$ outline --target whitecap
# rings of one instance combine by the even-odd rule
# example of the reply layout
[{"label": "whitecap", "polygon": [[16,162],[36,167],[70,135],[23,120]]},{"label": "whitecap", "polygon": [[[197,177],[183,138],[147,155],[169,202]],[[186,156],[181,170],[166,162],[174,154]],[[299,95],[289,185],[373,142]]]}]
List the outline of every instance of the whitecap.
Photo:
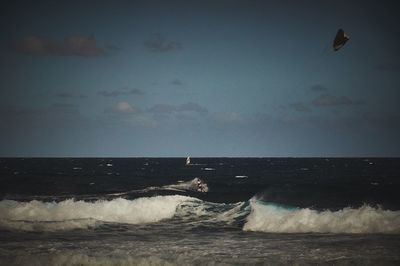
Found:
[{"label": "whitecap", "polygon": [[186,201],[197,200],[190,197],[175,195],[173,196],[166,196],[146,197],[130,200],[119,198],[109,201],[98,200],[94,202],[76,201],[72,199],[59,202],[44,202],[35,200],[28,202],[21,202],[10,200],[4,200],[0,201],[0,227],[28,231],[51,231],[77,229],[87,228],[95,226],[102,222],[136,224],[152,223],[171,218],[174,216],[177,206]]},{"label": "whitecap", "polygon": [[375,208],[365,205],[358,208],[346,208],[336,211],[324,210],[326,211],[318,211],[307,208],[294,208],[290,209],[270,204],[264,204],[255,200],[251,200],[251,211],[243,228],[246,231],[255,231],[279,233],[306,233],[310,232],[319,233],[400,233],[400,211],[396,211],[384,210],[380,208]]}]

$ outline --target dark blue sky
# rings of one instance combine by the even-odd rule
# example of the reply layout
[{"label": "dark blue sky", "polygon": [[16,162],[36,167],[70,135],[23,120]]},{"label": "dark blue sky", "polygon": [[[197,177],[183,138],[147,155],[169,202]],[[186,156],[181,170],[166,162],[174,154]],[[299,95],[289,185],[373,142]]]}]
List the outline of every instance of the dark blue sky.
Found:
[{"label": "dark blue sky", "polygon": [[[400,64],[399,60],[400,34],[400,9],[397,1],[215,1],[7,1],[1,3],[0,98],[0,156],[275,156],[400,156]],[[333,53],[332,42],[338,28],[343,28],[351,38],[341,50]]]}]

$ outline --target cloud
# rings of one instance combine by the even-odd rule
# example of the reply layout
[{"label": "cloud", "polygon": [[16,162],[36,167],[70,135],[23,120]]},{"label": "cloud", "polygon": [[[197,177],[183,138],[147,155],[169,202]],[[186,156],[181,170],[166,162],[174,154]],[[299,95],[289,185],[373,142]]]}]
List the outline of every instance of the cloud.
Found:
[{"label": "cloud", "polygon": [[214,113],[212,116],[212,118],[215,122],[225,124],[240,123],[244,121],[244,118],[239,113],[235,112],[217,112],[219,113]]},{"label": "cloud", "polygon": [[182,86],[183,84],[183,82],[182,81],[178,79],[175,79],[171,81],[171,84],[178,86]]},{"label": "cloud", "polygon": [[324,86],[320,84],[316,84],[310,87],[312,88],[309,88],[313,91],[318,92],[327,91],[327,88]]},{"label": "cloud", "polygon": [[[303,102],[301,101],[289,103],[288,105],[283,105],[281,108],[284,110],[290,109],[294,110],[298,112],[311,112],[315,108],[319,107],[338,106],[347,106],[360,105],[365,103],[359,100],[354,100],[346,96],[337,96],[326,93],[323,93],[316,97],[310,101]],[[310,88],[316,92],[328,90],[324,86],[316,85]]]},{"label": "cloud", "polygon": [[164,121],[171,119],[175,119],[177,121],[196,121],[199,119],[207,118],[208,109],[196,103],[190,102],[178,105],[164,104],[157,104],[147,109],[146,113],[152,115],[153,119],[159,121],[159,122]]},{"label": "cloud", "polygon": [[289,103],[289,107],[290,107],[295,110],[299,112],[307,112],[311,111],[311,108],[306,104],[302,102],[295,102],[290,104]]},{"label": "cloud", "polygon": [[110,108],[105,109],[104,113],[107,114],[101,118],[105,126],[116,126],[119,128],[126,128],[124,127],[131,128],[131,127],[138,128],[153,128],[157,126],[157,121],[150,116],[150,115],[125,101],[120,101]]},{"label": "cloud", "polygon": [[167,114],[174,114],[181,115],[185,113],[193,113],[201,115],[204,115],[208,113],[208,112],[207,108],[203,107],[196,103],[190,102],[179,105],[161,104],[157,104],[146,110],[148,111],[148,112],[159,115],[160,114],[166,115]]},{"label": "cloud", "polygon": [[123,102],[119,102],[111,108],[110,109],[106,109],[106,113],[110,113],[127,115],[128,114],[136,114],[140,112],[140,110],[130,105],[129,103],[122,101]]},{"label": "cloud", "polygon": [[171,41],[167,41],[163,35],[161,34],[156,34],[151,38],[149,39],[144,42],[144,46],[149,50],[153,52],[166,52],[183,49],[182,48],[182,44],[179,42]]},{"label": "cloud", "polygon": [[201,114],[205,114],[208,113],[208,110],[205,108],[196,103],[190,102],[183,104],[179,106],[178,106],[177,110],[181,112],[193,112]]},{"label": "cloud", "polygon": [[89,37],[78,35],[74,35],[68,36],[61,42],[33,35],[24,38],[18,41],[14,46],[14,50],[18,53],[27,55],[48,56],[78,56],[89,57],[102,56],[106,54],[105,50],[103,48],[97,47],[96,40],[94,36]]},{"label": "cloud", "polygon": [[109,91],[103,90],[98,92],[99,95],[106,97],[113,97],[131,95],[142,95],[143,93],[142,91],[136,88],[129,89],[127,88],[121,88],[123,89],[112,90],[114,91]]},{"label": "cloud", "polygon": [[363,104],[363,102],[354,100],[346,96],[336,96],[328,94],[321,94],[321,95],[312,100],[312,105],[316,107],[330,106],[349,105],[358,105]]},{"label": "cloud", "polygon": [[383,71],[399,71],[400,69],[400,64],[398,63],[381,63],[383,64],[379,64],[375,66],[375,69]]}]

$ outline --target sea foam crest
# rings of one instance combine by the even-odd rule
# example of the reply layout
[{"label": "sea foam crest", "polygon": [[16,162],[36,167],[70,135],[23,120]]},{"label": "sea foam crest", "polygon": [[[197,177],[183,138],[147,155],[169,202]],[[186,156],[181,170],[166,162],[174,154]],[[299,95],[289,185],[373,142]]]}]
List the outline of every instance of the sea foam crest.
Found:
[{"label": "sea foam crest", "polygon": [[365,205],[359,208],[347,208],[337,211],[318,211],[307,208],[299,209],[293,209],[285,208],[270,204],[264,204],[255,200],[251,200],[251,211],[243,228],[246,231],[255,231],[281,233],[304,233],[308,232],[323,233],[400,233],[400,211],[396,211],[384,210],[380,208],[375,208]]},{"label": "sea foam crest", "polygon": [[72,199],[59,202],[43,202],[39,201],[21,202],[9,200],[0,201],[0,227],[12,229],[35,231],[50,231],[89,228],[95,226],[99,223],[106,222],[136,224],[157,222],[164,219],[172,218],[176,211],[178,205],[186,201],[195,201],[198,199],[184,196],[175,195],[173,196],[165,196],[147,197],[130,200],[119,198],[109,201],[98,201],[94,202],[76,201]]}]

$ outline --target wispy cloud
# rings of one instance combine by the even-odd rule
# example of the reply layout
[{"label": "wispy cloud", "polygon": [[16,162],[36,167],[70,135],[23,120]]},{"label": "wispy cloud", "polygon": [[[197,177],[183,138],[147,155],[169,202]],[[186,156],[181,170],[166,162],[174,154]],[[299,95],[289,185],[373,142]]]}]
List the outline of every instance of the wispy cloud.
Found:
[{"label": "wispy cloud", "polygon": [[240,123],[244,121],[244,119],[242,115],[236,112],[218,112],[212,114],[212,119],[213,121],[218,123],[219,124],[233,124]]},{"label": "wispy cloud", "polygon": [[346,96],[336,96],[329,94],[322,94],[312,100],[311,104],[316,107],[332,106],[349,105],[359,105],[365,103],[361,101],[354,100]]},{"label": "wispy cloud", "polygon": [[180,80],[176,78],[177,79],[172,80],[171,83],[172,84],[178,86],[182,86],[183,84],[184,83]]},{"label": "wispy cloud", "polygon": [[194,112],[200,114],[204,114],[208,113],[208,110],[204,107],[203,107],[196,103],[190,102],[183,104],[179,106],[178,106],[177,110],[180,112]]},{"label": "wispy cloud", "polygon": [[183,49],[182,48],[182,44],[180,42],[172,41],[167,41],[163,35],[161,34],[156,34],[144,42],[144,46],[150,51],[155,52],[166,52]]},{"label": "wispy cloud", "polygon": [[179,105],[161,104],[157,104],[146,110],[148,111],[148,112],[159,115],[160,114],[166,115],[167,114],[171,114],[175,113],[176,114],[189,113],[193,113],[201,115],[204,115],[208,113],[208,109],[196,103],[190,102]]},{"label": "wispy cloud", "polygon": [[105,116],[102,117],[104,125],[123,127],[146,128],[153,128],[157,126],[157,121],[150,115],[139,108],[125,101],[121,101],[109,108],[104,110]]},{"label": "wispy cloud", "polygon": [[105,50],[103,48],[97,47],[96,40],[94,36],[86,37],[87,36],[75,35],[67,36],[62,42],[34,35],[30,35],[20,40],[13,46],[14,50],[18,53],[27,55],[48,56],[76,56],[89,57],[102,56],[106,54]]},{"label": "wispy cloud", "polygon": [[106,97],[113,97],[131,95],[142,95],[143,93],[140,89],[134,88],[128,89],[130,88],[121,88],[123,89],[118,89],[110,91],[104,90],[98,92],[99,95]]},{"label": "wispy cloud", "polygon": [[[283,109],[290,109],[299,112],[310,112],[314,110],[312,109],[323,107],[348,106],[361,105],[365,103],[360,100],[356,100],[351,98],[347,96],[339,96],[333,95],[327,92],[328,88],[320,84],[317,84],[310,87],[310,90],[313,92],[318,93],[318,96],[315,96],[309,100],[293,102],[286,105],[282,105]],[[315,95],[314,93],[311,95]]]}]

